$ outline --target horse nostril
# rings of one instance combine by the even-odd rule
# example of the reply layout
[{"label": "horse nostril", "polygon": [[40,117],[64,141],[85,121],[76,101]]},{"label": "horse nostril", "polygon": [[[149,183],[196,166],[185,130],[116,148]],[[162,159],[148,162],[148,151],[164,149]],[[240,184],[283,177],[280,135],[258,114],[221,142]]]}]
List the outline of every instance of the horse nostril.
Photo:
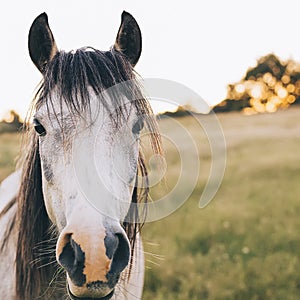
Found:
[{"label": "horse nostril", "polygon": [[83,273],[85,257],[85,254],[81,249],[80,247],[72,238],[70,233],[66,238],[67,241],[61,253],[58,258],[58,261],[61,265],[64,268],[75,285],[79,286],[83,286],[86,280],[86,276]]},{"label": "horse nostril", "polygon": [[127,240],[123,235],[124,234],[117,234],[115,235],[117,243],[113,256],[111,265],[109,273],[113,274],[117,274],[121,272],[125,269],[129,262],[130,256],[130,249],[129,244]]}]

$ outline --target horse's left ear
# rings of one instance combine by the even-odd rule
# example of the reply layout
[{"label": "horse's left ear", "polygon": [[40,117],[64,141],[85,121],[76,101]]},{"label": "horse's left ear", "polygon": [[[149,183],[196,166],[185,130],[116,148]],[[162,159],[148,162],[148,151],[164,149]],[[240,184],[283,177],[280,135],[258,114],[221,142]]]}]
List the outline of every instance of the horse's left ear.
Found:
[{"label": "horse's left ear", "polygon": [[138,61],[141,54],[142,46],[142,41],[141,32],[139,27],[136,21],[130,13],[123,11],[122,15],[121,24],[117,36],[114,46],[115,49],[123,54],[130,62],[134,67]]},{"label": "horse's left ear", "polygon": [[48,23],[48,17],[46,13],[43,13],[37,17],[32,24],[29,32],[28,43],[29,53],[31,58],[33,62],[39,70],[43,73],[47,64],[55,55],[58,51],[54,38]]}]

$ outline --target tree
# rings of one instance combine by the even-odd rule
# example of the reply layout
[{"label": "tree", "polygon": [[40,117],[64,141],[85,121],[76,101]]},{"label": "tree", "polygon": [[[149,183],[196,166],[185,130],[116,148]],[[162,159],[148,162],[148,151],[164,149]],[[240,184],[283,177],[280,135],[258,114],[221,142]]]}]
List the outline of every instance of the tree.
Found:
[{"label": "tree", "polygon": [[214,108],[214,112],[234,111],[232,110],[243,111],[248,114],[260,112],[274,112],[281,108],[289,107],[291,104],[300,103],[300,64],[292,60],[290,60],[283,62],[273,54],[269,54],[259,59],[255,67],[248,69],[245,76],[239,82],[228,85],[227,99],[223,101]]},{"label": "tree", "polygon": [[20,116],[13,110],[11,110],[7,119],[1,122],[0,123],[0,133],[9,132],[14,132],[18,131],[22,128],[23,124],[20,119]]}]

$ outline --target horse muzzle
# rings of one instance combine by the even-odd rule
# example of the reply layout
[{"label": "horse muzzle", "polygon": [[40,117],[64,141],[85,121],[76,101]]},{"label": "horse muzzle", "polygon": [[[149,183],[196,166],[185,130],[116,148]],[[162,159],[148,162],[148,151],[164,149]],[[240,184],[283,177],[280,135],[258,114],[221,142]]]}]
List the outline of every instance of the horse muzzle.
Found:
[{"label": "horse muzzle", "polygon": [[57,243],[56,253],[57,261],[65,270],[67,274],[68,290],[71,299],[78,300],[76,299],[84,300],[95,299],[108,300],[113,296],[115,287],[118,282],[121,273],[128,265],[130,258],[130,248],[128,240],[125,233],[121,227],[117,231],[109,229],[101,230],[96,231],[94,227],[88,228],[84,226],[80,226],[80,231],[76,230],[68,225],[61,233]]}]

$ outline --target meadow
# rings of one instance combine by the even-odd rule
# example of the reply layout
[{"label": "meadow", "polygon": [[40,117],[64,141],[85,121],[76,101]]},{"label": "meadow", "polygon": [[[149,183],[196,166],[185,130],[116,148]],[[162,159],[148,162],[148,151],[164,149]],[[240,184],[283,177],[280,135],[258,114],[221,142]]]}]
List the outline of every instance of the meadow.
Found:
[{"label": "meadow", "polygon": [[[300,299],[300,151],[300,108],[292,108],[277,113],[248,116],[237,113],[217,114],[225,135],[227,147],[227,158],[225,175],[221,185],[213,201],[202,210],[197,206],[206,181],[211,161],[210,150],[207,138],[192,116],[179,117],[177,121],[189,130],[198,148],[201,167],[197,184],[191,196],[178,210],[167,217],[155,222],[146,224],[143,231],[146,261],[145,289],[143,299],[147,300],[190,299],[226,300],[237,299],[249,300],[272,299]],[[17,153],[19,137],[15,134],[0,135],[0,181],[14,169],[14,158]],[[165,188],[172,190],[180,168],[180,155],[171,143],[166,141],[166,159],[168,163]],[[170,120],[164,119],[160,121],[161,130],[166,134],[174,129]],[[152,191],[153,198],[160,192]],[[209,114],[198,118],[210,118]]]}]

